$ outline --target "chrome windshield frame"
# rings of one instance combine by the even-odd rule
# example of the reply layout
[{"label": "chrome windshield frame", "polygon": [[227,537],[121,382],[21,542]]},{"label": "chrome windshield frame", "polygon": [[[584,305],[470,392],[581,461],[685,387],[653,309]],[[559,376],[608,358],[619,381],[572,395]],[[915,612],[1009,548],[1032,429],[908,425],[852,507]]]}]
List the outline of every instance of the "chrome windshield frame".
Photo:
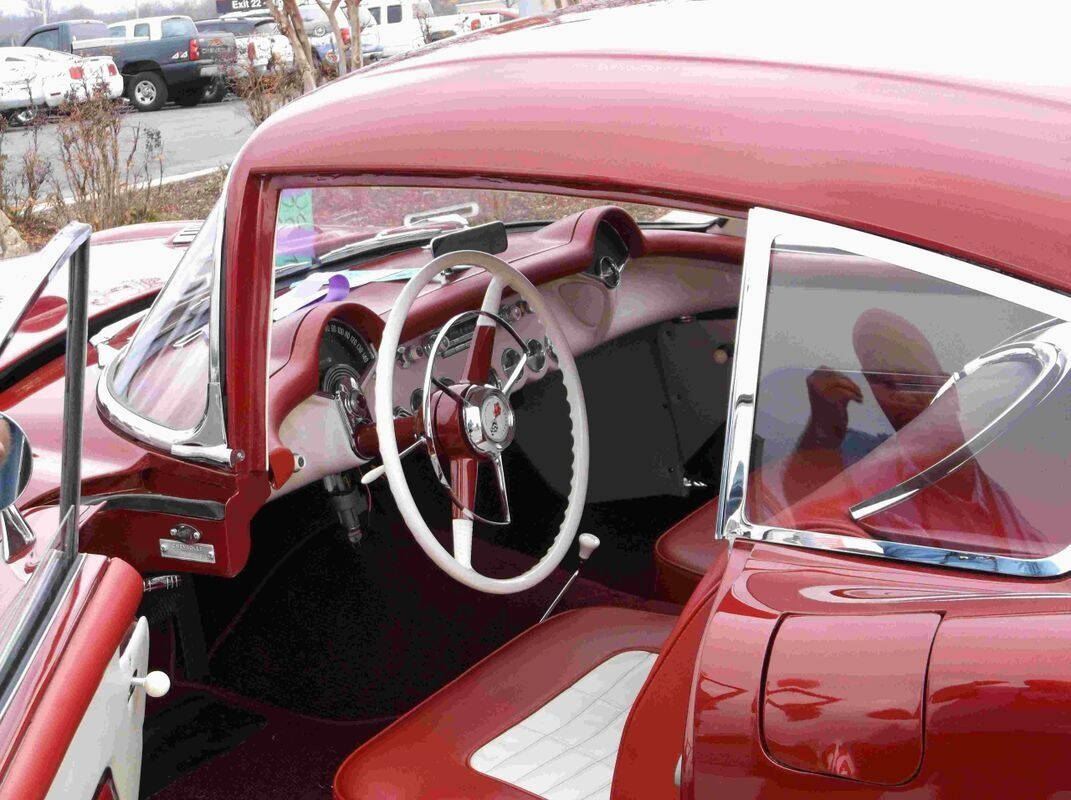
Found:
[{"label": "chrome windshield frame", "polygon": [[1071,297],[967,262],[883,237],[824,222],[763,208],[751,209],[748,219],[725,447],[715,537],[732,540],[737,538],[917,564],[1031,578],[1054,578],[1071,572],[1071,545],[1050,556],[1037,559],[1011,557],[996,554],[922,546],[830,533],[780,528],[751,523],[745,513],[765,320],[768,294],[771,256],[776,239],[787,239],[789,244],[834,249],[869,258],[1015,303],[1062,320],[1071,320]]},{"label": "chrome windshield frame", "polygon": [[[223,237],[226,220],[225,209],[221,206],[214,236],[212,260],[213,284],[210,303],[208,380],[205,413],[197,425],[186,429],[175,429],[148,419],[126,406],[112,391],[111,384],[116,371],[129,352],[129,342],[108,362],[97,383],[97,402],[99,411],[110,424],[133,438],[176,457],[216,467],[234,468],[243,455],[228,446],[223,385],[222,340],[222,300],[223,272],[222,267]],[[227,194],[230,177],[229,172],[218,202],[223,205]],[[142,320],[153,313],[151,309]]]}]

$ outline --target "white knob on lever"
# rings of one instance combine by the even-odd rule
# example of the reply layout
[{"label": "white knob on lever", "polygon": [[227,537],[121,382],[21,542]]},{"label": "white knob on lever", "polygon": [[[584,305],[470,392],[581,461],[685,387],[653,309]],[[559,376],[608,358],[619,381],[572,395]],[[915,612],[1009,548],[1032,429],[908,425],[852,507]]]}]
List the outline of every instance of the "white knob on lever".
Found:
[{"label": "white knob on lever", "polygon": [[151,671],[143,678],[135,677],[130,680],[133,687],[143,687],[146,693],[150,697],[157,698],[162,697],[168,693],[171,683],[169,676],[165,673],[161,671]]},{"label": "white knob on lever", "polygon": [[579,557],[581,561],[586,561],[591,555],[600,545],[600,541],[598,537],[589,533],[583,533],[578,536],[579,552]]}]

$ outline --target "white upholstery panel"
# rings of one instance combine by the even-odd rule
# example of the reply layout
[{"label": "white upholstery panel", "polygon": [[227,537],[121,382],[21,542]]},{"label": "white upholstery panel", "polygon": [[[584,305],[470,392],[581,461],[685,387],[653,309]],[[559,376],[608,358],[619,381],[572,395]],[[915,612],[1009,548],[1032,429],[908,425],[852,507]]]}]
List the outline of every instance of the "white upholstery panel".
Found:
[{"label": "white upholstery panel", "polygon": [[626,718],[657,657],[655,653],[637,650],[620,653],[603,662],[528,717],[483,746],[472,755],[469,766],[481,773],[524,789],[548,800],[608,800],[616,757]]}]

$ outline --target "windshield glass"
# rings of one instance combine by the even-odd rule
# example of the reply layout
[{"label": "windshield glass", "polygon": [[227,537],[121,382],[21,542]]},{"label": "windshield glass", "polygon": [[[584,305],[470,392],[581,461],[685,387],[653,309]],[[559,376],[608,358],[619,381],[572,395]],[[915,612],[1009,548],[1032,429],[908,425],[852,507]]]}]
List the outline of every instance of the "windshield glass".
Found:
[{"label": "windshield glass", "polygon": [[195,427],[203,418],[207,404],[209,373],[209,325],[212,293],[214,286],[214,246],[220,222],[222,202],[218,201],[173,274],[133,336],[125,355],[117,364],[111,377],[111,390],[117,399],[140,416],[175,430],[188,430]]},{"label": "windshield glass", "polygon": [[275,248],[276,266],[311,264],[335,254],[342,246],[408,236],[423,231],[430,237],[448,231],[499,220],[507,224],[533,222],[545,224],[588,208],[610,204],[621,206],[640,222],[664,221],[672,210],[666,207],[534,192],[433,187],[364,186],[360,187],[301,188],[283,190],[280,197]]},{"label": "windshield glass", "polygon": [[751,456],[752,477],[745,497],[748,521],[773,527],[854,535],[903,544],[1026,558],[1047,558],[1071,544],[1071,533],[1056,501],[1071,478],[1071,448],[1062,438],[1071,409],[1071,381],[1066,379],[1047,392],[1036,388],[1045,373],[1045,361],[1032,354],[1030,344],[1046,331],[1061,330],[1049,315],[998,297],[847,252],[780,245],[772,253]]}]

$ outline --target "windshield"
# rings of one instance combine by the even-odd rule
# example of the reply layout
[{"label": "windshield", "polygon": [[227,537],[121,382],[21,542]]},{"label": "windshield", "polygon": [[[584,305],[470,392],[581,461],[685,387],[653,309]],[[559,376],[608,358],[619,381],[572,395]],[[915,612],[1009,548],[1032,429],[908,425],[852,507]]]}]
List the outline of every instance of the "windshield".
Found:
[{"label": "windshield", "polygon": [[664,221],[671,209],[661,206],[607,201],[600,199],[532,192],[434,187],[363,186],[359,187],[301,188],[283,190],[280,197],[275,248],[276,268],[314,263],[333,257],[344,246],[403,238],[424,232],[426,238],[451,230],[500,220],[508,225],[530,222],[545,224],[588,208],[610,204],[620,205],[641,223]]},{"label": "windshield", "polygon": [[173,274],[133,336],[124,357],[120,360],[111,376],[111,390],[117,399],[142,417],[175,430],[193,429],[203,418],[207,404],[209,373],[209,325],[212,293],[214,286],[214,247],[221,215],[222,200],[215,206]]}]

